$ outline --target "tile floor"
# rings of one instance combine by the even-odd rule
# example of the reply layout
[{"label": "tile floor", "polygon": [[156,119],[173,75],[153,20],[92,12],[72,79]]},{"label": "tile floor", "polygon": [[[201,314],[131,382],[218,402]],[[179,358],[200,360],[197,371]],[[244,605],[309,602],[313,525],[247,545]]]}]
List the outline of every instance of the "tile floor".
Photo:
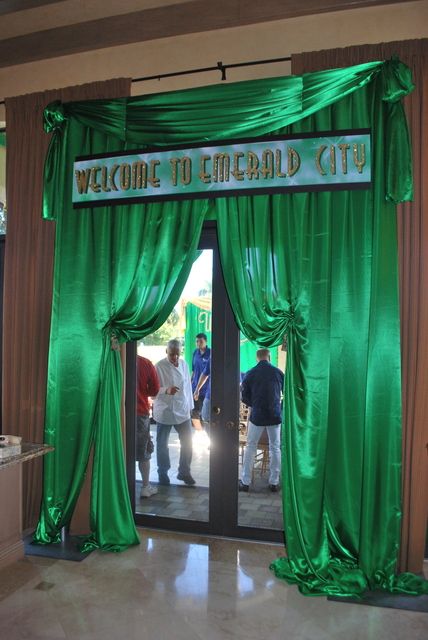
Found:
[{"label": "tile floor", "polygon": [[[152,455],[150,478],[150,483],[158,488],[158,493],[148,499],[138,499],[141,492],[141,477],[136,464],[136,513],[187,519],[198,521],[207,522],[209,517],[209,497],[208,493],[209,481],[209,441],[205,432],[195,431],[193,439],[193,446],[192,473],[197,483],[194,487],[187,487],[181,482],[176,479],[179,453],[179,442],[177,433],[172,429],[169,444],[171,467],[169,475],[171,482],[170,487],[158,486],[157,482],[156,453]],[[274,494],[268,490],[268,473],[261,475],[260,470],[256,468],[250,494],[238,493],[238,525],[243,526],[283,530],[282,507],[281,493]],[[156,441],[156,428],[154,425],[151,430],[153,440]]]},{"label": "tile floor", "polygon": [[269,570],[269,563],[284,552],[281,546],[140,530],[141,544],[121,554],[94,552],[80,563],[36,557],[27,557],[0,572],[0,638],[4,640],[222,640],[230,638],[239,640],[425,640],[428,636],[428,614],[422,613],[327,601],[324,597],[310,598],[300,595],[297,588],[275,578]]}]

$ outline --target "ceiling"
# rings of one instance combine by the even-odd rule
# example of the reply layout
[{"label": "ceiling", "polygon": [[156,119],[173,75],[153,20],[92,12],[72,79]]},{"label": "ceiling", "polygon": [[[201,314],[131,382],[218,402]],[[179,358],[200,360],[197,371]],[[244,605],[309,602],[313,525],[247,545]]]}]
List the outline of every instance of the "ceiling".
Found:
[{"label": "ceiling", "polygon": [[5,67],[98,49],[192,33],[207,31],[335,11],[388,4],[404,4],[395,0],[304,0],[228,0],[123,0],[119,2],[110,0],[4,0],[0,2],[1,27],[0,38],[0,67]]}]

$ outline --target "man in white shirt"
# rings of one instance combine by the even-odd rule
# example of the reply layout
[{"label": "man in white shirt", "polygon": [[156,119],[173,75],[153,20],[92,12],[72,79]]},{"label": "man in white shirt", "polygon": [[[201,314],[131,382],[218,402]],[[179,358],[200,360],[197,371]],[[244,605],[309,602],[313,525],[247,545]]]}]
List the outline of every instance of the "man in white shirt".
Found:
[{"label": "man in white shirt", "polygon": [[173,425],[179,436],[180,444],[180,454],[177,479],[188,485],[194,485],[195,481],[192,476],[190,470],[192,455],[192,426],[190,416],[194,405],[190,373],[186,362],[180,358],[181,346],[179,340],[169,340],[166,351],[167,357],[157,363],[156,368],[160,383],[160,389],[153,403],[153,417],[157,424],[156,448],[159,480],[159,484],[166,485],[170,484],[168,473],[170,462],[168,443],[170,432]]}]

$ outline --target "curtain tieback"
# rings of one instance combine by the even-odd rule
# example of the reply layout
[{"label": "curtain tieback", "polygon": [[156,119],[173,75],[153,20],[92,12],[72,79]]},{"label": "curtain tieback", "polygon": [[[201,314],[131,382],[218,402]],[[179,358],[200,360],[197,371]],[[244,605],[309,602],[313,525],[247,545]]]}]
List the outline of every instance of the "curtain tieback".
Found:
[{"label": "curtain tieback", "polygon": [[44,128],[47,133],[53,132],[62,129],[64,123],[66,119],[64,108],[63,104],[59,101],[54,101],[47,106],[44,111]]}]

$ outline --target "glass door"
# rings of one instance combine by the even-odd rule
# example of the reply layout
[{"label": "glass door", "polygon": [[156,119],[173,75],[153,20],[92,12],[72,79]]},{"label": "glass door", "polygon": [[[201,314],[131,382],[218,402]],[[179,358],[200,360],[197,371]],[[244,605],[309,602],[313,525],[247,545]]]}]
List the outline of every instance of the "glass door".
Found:
[{"label": "glass door", "polygon": [[[262,439],[254,464],[251,487],[249,493],[238,492],[238,482],[246,445],[246,417],[240,399],[240,382],[244,372],[256,364],[257,345],[251,345],[239,332],[226,293],[219,260],[215,225],[207,222],[200,241],[201,253],[195,263],[179,302],[165,325],[152,336],[148,336],[137,345],[133,343],[127,345],[126,387],[127,455],[128,482],[137,524],[186,532],[195,532],[282,542],[282,513],[281,495],[269,492],[269,459],[268,448]],[[142,450],[140,419],[136,399],[137,359],[142,357],[154,364],[166,356],[166,344],[170,339],[178,339],[182,345],[181,354],[193,376],[193,387],[207,378],[199,398],[199,407],[192,413],[190,474],[196,483],[191,484],[177,478],[182,448],[187,446],[187,436],[172,427],[168,439],[168,484],[163,484],[159,460],[158,427],[151,416],[149,427],[153,448],[151,456]],[[150,490],[144,490],[144,472],[149,480]],[[205,364],[208,359],[211,363],[207,373]],[[150,457],[149,465],[143,460]]]}]

